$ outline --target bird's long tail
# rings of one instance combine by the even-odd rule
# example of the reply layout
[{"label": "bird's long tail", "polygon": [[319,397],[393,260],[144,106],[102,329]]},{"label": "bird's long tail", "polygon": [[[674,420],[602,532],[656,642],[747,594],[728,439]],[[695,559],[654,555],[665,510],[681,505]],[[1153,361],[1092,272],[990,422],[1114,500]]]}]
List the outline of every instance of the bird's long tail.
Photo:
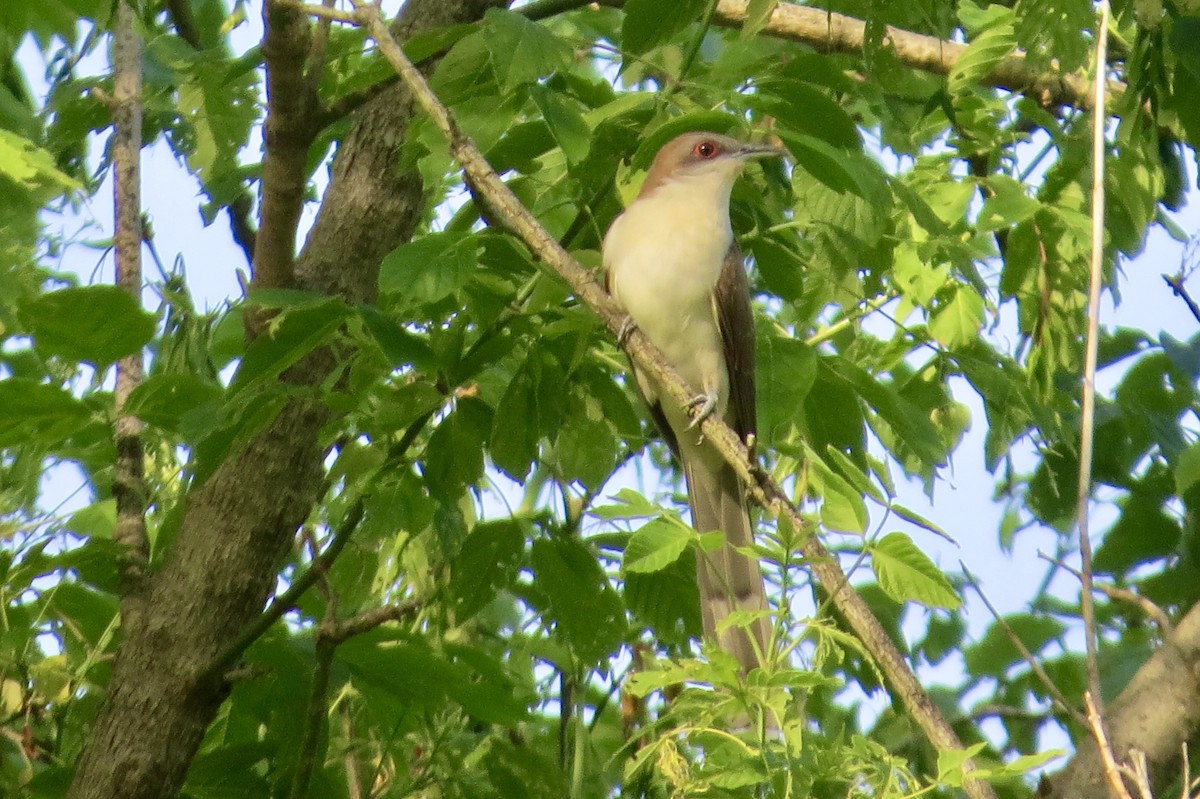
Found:
[{"label": "bird's long tail", "polygon": [[767,654],[770,635],[770,621],[764,613],[746,627],[730,627],[718,636],[717,625],[734,610],[763,611],[767,609],[764,580],[758,562],[735,550],[753,544],[753,532],[743,485],[735,471],[710,448],[702,444],[695,447],[685,447],[683,458],[693,525],[699,533],[719,530],[725,533],[725,543],[717,551],[698,554],[697,569],[704,635],[718,641],[723,650],[734,655],[745,674],[760,664],[760,653]]}]

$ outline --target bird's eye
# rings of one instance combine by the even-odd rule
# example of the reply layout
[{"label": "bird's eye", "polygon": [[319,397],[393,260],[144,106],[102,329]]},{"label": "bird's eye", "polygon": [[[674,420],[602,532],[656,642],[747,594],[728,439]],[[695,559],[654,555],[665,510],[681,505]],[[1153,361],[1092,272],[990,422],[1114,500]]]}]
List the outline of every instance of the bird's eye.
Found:
[{"label": "bird's eye", "polygon": [[709,159],[716,157],[720,152],[720,147],[715,143],[711,141],[704,141],[695,145],[693,152],[698,158]]}]

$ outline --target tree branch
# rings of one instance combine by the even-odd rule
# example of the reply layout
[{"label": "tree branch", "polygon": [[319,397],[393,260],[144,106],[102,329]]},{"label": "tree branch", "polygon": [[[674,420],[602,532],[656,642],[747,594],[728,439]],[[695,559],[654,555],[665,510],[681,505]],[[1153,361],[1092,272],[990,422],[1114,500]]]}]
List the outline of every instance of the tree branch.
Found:
[{"label": "tree branch", "polygon": [[[140,193],[140,157],[142,125],[141,82],[141,41],[134,27],[135,13],[128,0],[117,0],[113,50],[114,85],[111,109],[114,126],[111,142],[115,222],[114,243],[116,266],[115,282],[141,306],[142,276],[141,256],[142,228]],[[132,391],[142,382],[144,373],[143,355],[140,351],[118,360],[114,388],[116,459],[113,492],[117,506],[114,539],[121,549],[120,557],[122,626],[128,628],[140,625],[145,602],[144,585],[149,558],[149,547],[145,519],[147,488],[144,472],[144,449],[141,421],[136,417],[124,414],[122,410]]]},{"label": "tree branch", "polygon": [[[866,21],[811,7],[782,2],[778,4],[760,33],[806,45],[822,52],[861,55],[866,42]],[[986,85],[1026,95],[1045,106],[1070,105],[1084,110],[1092,108],[1091,83],[1082,72],[1066,74],[1034,70],[1022,54],[1015,54],[1005,59],[981,80]],[[893,49],[895,57],[907,67],[939,75],[947,75],[967,49],[967,45],[909,31],[887,25],[882,42]],[[749,3],[742,0],[719,0],[715,21],[722,26],[740,28],[747,18]],[[1109,98],[1115,102],[1125,89],[1124,84],[1112,80],[1108,86]]]},{"label": "tree branch", "polygon": [[[356,0],[356,13],[383,54],[446,139],[451,152],[478,193],[487,198],[491,207],[538,257],[560,275],[578,297],[599,316],[615,337],[629,318],[586,270],[581,267],[520,203],[457,124],[389,33],[376,6]],[[962,750],[961,742],[859,594],[850,586],[841,567],[815,535],[810,537],[803,550],[813,571],[864,644],[874,655],[901,702],[932,744],[940,749]],[[750,498],[776,516],[787,516],[797,529],[811,529],[811,524],[800,515],[777,483],[752,464],[745,445],[727,424],[710,416],[701,423],[703,433],[745,482]],[[625,338],[627,351],[638,366],[653,375],[674,401],[685,407],[693,393],[641,331],[636,328]],[[989,786],[968,776],[965,787],[971,797],[994,797]],[[964,763],[964,772],[971,773],[973,764]]]},{"label": "tree branch", "polygon": [[252,284],[253,288],[291,288],[294,284],[293,267],[296,235],[306,181],[306,156],[316,132],[310,116],[316,105],[312,88],[304,76],[305,62],[310,49],[311,30],[308,18],[288,5],[269,0],[263,5],[264,37],[262,50],[266,64],[268,111],[264,126],[264,157],[262,167],[260,222],[256,240]]},{"label": "tree branch", "polygon": [[1089,516],[1095,424],[1095,380],[1098,356],[1100,297],[1103,283],[1105,210],[1104,178],[1105,174],[1106,134],[1105,92],[1107,73],[1106,47],[1109,17],[1108,0],[1099,0],[1099,26],[1095,54],[1094,104],[1092,145],[1091,249],[1085,358],[1081,392],[1080,440],[1076,505],[1076,519],[1082,563],[1080,601],[1086,644],[1087,660],[1088,692],[1096,706],[1096,723],[1101,723],[1104,705],[1100,681],[1097,635],[1093,591],[1093,559],[1089,528]]},{"label": "tree branch", "polygon": [[[127,632],[120,643],[101,707],[79,760],[68,794],[69,799],[167,799],[178,795],[193,758],[230,687],[228,681],[209,671],[212,664],[262,612],[296,532],[311,513],[324,481],[322,432],[330,422],[331,411],[309,387],[320,386],[339,365],[336,355],[319,349],[285,372],[280,390],[289,398],[275,418],[225,458],[207,479],[189,486],[176,538],[159,571],[150,577],[144,624]],[[413,108],[398,86],[360,110],[340,145],[326,197],[295,269],[297,284],[304,290],[340,297],[355,305],[374,300],[380,260],[413,232],[421,217],[423,190],[419,173],[396,169],[396,153],[407,132]],[[503,0],[406,0],[396,27],[398,35],[405,38],[433,28],[472,21]]]},{"label": "tree branch", "polygon": [[312,687],[302,742],[289,799],[305,799],[308,795],[311,778],[317,762],[317,751],[328,714],[328,688],[331,669],[337,646],[350,638],[370,631],[389,621],[398,621],[409,617],[421,608],[421,603],[414,599],[375,608],[339,623],[331,616],[320,624],[316,633],[316,656]]}]

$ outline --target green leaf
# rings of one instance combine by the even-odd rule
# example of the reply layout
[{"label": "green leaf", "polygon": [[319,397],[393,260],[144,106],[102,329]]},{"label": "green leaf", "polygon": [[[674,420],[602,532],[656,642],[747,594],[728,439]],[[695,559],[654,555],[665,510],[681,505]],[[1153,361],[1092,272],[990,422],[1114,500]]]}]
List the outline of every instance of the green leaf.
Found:
[{"label": "green leaf", "polygon": [[822,498],[821,511],[821,519],[824,526],[832,530],[861,534],[865,532],[868,520],[868,514],[861,494],[844,478],[832,470],[813,450],[806,446],[807,461],[810,471],[810,479]]},{"label": "green leaf", "polygon": [[[775,117],[784,130],[826,143],[835,148],[857,151],[861,149],[862,141],[854,120],[840,104],[831,99],[827,92],[801,80],[785,78],[763,81],[755,94],[750,96],[751,105]],[[808,143],[808,138],[796,138],[797,143]]]},{"label": "green leaf", "polygon": [[519,14],[505,9],[490,8],[484,16],[484,40],[492,58],[492,65],[498,85],[507,93],[520,84],[533,82],[569,65],[573,60],[573,51],[570,45],[553,34],[549,29]]},{"label": "green leaf", "polygon": [[49,446],[61,443],[79,431],[91,417],[90,409],[69,393],[57,387],[22,378],[10,378],[0,382],[0,447],[11,447],[27,444]]},{"label": "green leaf", "polygon": [[149,377],[131,393],[123,409],[125,413],[136,416],[147,423],[171,432],[202,431],[203,422],[215,418],[219,411],[223,394],[221,386],[193,375],[164,374]]},{"label": "green leaf", "polygon": [[398,247],[384,258],[380,268],[379,283],[380,294],[395,295],[413,305],[421,305],[442,300],[461,288],[470,278],[477,266],[482,246],[475,234],[442,232],[432,233]]},{"label": "green leaf", "polygon": [[530,88],[530,95],[540,111],[555,141],[571,165],[577,165],[585,159],[590,148],[592,131],[585,120],[578,105],[566,96],[539,84]]},{"label": "green leaf", "polygon": [[835,447],[827,445],[823,454],[826,464],[835,469],[863,495],[868,496],[881,504],[886,504],[886,499],[876,486],[872,483],[868,474],[843,452]]},{"label": "green leaf", "polygon": [[100,369],[123,357],[139,352],[153,338],[156,324],[154,316],[144,311],[136,300],[122,289],[115,286],[98,285],[63,289],[45,294],[20,308],[20,318],[33,336],[38,351],[72,360],[91,363]]},{"label": "green leaf", "polygon": [[663,511],[660,507],[635,490],[627,488],[622,488],[612,497],[620,504],[596,506],[589,511],[590,515],[608,521],[613,521],[652,518],[662,515]]},{"label": "green leaf", "polygon": [[96,502],[82,508],[71,516],[66,525],[66,529],[75,534],[91,538],[111,539],[115,529],[116,515],[116,499],[108,499]]},{"label": "green leaf", "polygon": [[533,462],[537,458],[539,441],[557,428],[563,415],[565,400],[562,389],[565,378],[553,357],[541,349],[534,349],[513,377],[497,407],[489,444],[489,451],[495,465],[511,478],[519,482],[524,481]]},{"label": "green leaf", "polygon": [[801,340],[775,335],[757,336],[756,376],[759,436],[764,443],[770,446],[790,441],[796,431],[804,427],[804,400],[809,394],[817,375],[817,355],[811,346]]},{"label": "green leaf", "polygon": [[1040,201],[1027,195],[1022,184],[1005,175],[993,175],[988,178],[985,185],[992,191],[992,195],[986,199],[977,219],[976,226],[979,231],[988,232],[1012,227],[1033,217],[1043,207]]},{"label": "green leaf", "polygon": [[53,191],[47,198],[63,191],[80,188],[78,183],[57,169],[53,155],[27,139],[8,130],[0,129],[0,175],[27,189],[41,189],[53,186]]},{"label": "green leaf", "polygon": [[484,465],[483,446],[492,427],[492,408],[482,401],[470,396],[457,399],[454,410],[440,422],[430,437],[424,463],[424,475],[432,493],[443,499],[451,500],[457,497],[465,487],[474,483],[482,475]]},{"label": "green leaf", "polygon": [[651,521],[634,532],[625,550],[623,564],[624,572],[645,573],[660,571],[676,561],[695,538],[694,532],[680,522],[667,519],[660,518]]},{"label": "green leaf", "polygon": [[1181,496],[1200,481],[1200,443],[1194,443],[1178,455],[1174,468],[1175,490],[1177,495]]},{"label": "green leaf", "polygon": [[309,299],[307,303],[284,308],[271,321],[267,330],[250,344],[229,387],[229,395],[233,396],[252,387],[273,383],[282,372],[332,338],[350,315],[350,311],[341,300]]},{"label": "green leaf", "polygon": [[964,284],[954,285],[952,298],[935,311],[928,324],[929,333],[940,343],[951,349],[959,348],[976,340],[983,324],[984,309],[983,300],[973,288]]},{"label": "green leaf", "polygon": [[624,7],[625,13],[622,28],[622,50],[633,55],[638,55],[666,41],[699,19],[704,12],[709,0],[675,0],[669,3],[658,0],[628,0]]},{"label": "green leaf", "polygon": [[535,586],[548,600],[547,614],[556,625],[561,636],[585,662],[597,662],[614,652],[625,632],[625,617],[620,601],[591,551],[578,541],[561,539],[539,539],[533,543],[532,562]]},{"label": "green leaf", "polygon": [[926,463],[936,464],[944,460],[943,446],[938,432],[925,412],[902,397],[893,386],[880,382],[864,370],[840,357],[820,358],[819,363],[823,371],[827,369],[849,384],[871,409],[897,433],[905,445]]},{"label": "green leaf", "polygon": [[525,531],[518,521],[510,518],[477,524],[471,531],[451,566],[450,590],[455,602],[456,622],[461,623],[476,613],[495,598],[498,592],[511,586],[517,577],[524,551]]},{"label": "green leaf", "polygon": [[948,89],[952,95],[959,95],[975,86],[1001,62],[1016,49],[1016,41],[1012,22],[997,23],[980,33],[968,46],[951,68],[947,78]]},{"label": "green leaf", "polygon": [[779,4],[779,0],[750,0],[746,8],[746,18],[742,25],[741,38],[745,39],[753,37],[759,33],[768,23],[771,15]]},{"label": "green leaf", "polygon": [[961,600],[946,577],[928,557],[904,533],[892,532],[868,548],[872,557],[872,566],[881,588],[891,597],[899,602],[912,601],[931,607],[957,609],[961,604]]},{"label": "green leaf", "polygon": [[699,593],[697,585],[695,559],[690,557],[680,557],[662,569],[654,572],[626,572],[623,582],[623,594],[627,606],[634,616],[647,624],[660,643],[684,647],[689,639],[699,639],[702,634]]}]

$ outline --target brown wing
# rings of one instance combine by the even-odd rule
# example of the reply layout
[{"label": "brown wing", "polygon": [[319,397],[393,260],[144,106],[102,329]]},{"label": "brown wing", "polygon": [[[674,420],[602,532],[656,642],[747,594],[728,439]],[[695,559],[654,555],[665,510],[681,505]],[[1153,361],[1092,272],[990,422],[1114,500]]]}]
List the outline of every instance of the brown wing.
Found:
[{"label": "brown wing", "polygon": [[714,302],[729,376],[730,392],[729,405],[732,425],[744,441],[749,434],[756,434],[755,343],[753,316],[748,282],[740,249],[735,241],[726,255],[721,275],[714,289]]}]

